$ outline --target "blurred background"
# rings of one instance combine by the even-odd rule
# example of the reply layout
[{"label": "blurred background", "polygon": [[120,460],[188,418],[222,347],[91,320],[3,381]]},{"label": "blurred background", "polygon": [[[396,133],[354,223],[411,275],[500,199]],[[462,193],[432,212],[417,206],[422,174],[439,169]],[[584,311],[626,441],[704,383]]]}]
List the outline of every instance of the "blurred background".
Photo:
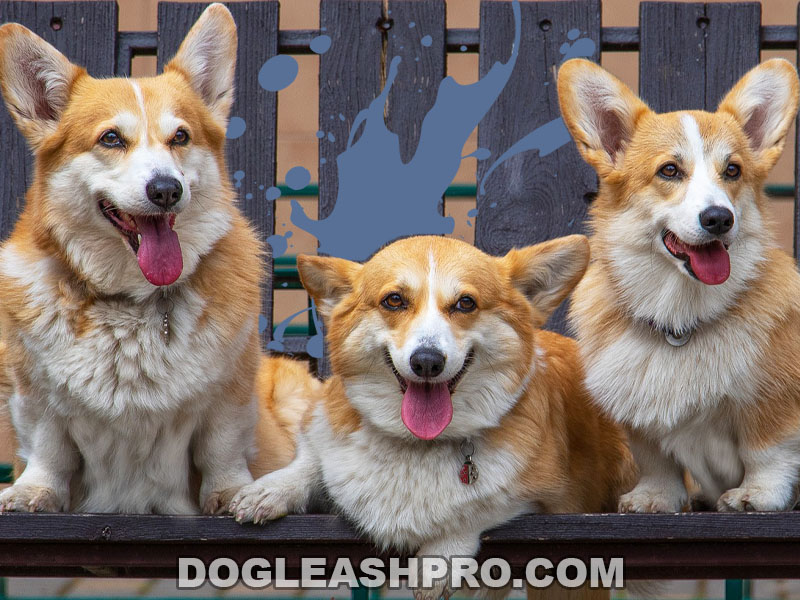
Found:
[{"label": "blurred background", "polygon": [[[319,55],[296,55],[300,73],[291,85],[278,93],[277,181],[283,184],[287,170],[299,165],[309,170],[312,183],[317,181],[318,157],[318,75]],[[0,597],[101,597],[119,596],[134,597],[179,597],[173,581],[68,579],[13,579],[0,584]],[[121,30],[152,31],[156,29],[158,0],[117,0],[119,7],[119,26]],[[319,0],[281,0],[281,29],[315,29],[319,27]],[[287,254],[312,253],[316,252],[316,239],[306,232],[293,228],[289,218],[289,203],[292,197],[284,195],[277,202],[275,233],[282,234],[293,229]],[[602,0],[602,21],[604,26],[638,26],[639,0]],[[662,593],[665,598],[721,598],[724,594],[724,582],[691,581],[669,584]],[[781,247],[792,253],[793,202],[791,198],[773,198],[770,203],[776,235]],[[603,53],[602,64],[636,91],[638,87],[638,52]],[[447,0],[447,27],[452,28],[477,28],[479,23],[479,0]],[[762,25],[797,25],[797,0],[762,0]],[[450,53],[446,71],[460,83],[472,83],[478,79],[478,54]],[[474,229],[467,225],[467,212],[476,206],[474,198],[448,198],[447,213],[455,218],[456,230],[450,235],[473,242]],[[290,315],[307,306],[307,296],[303,290],[278,290],[275,295],[274,323],[279,323]],[[753,583],[752,598],[800,598],[800,584],[784,581],[758,581]],[[769,178],[769,184],[792,185],[794,178],[795,135],[792,129],[783,156]],[[0,407],[0,463],[10,463],[12,458],[12,438],[7,422]],[[476,184],[476,158],[466,158],[462,164],[453,184]],[[156,71],[156,57],[136,57],[133,64],[133,76],[153,75]],[[225,592],[206,587],[191,596],[236,596],[249,593],[244,588]],[[762,51],[762,60],[780,56],[796,64],[796,53],[792,51]],[[317,215],[316,199],[298,198],[308,215]],[[462,154],[468,154],[476,149],[477,132],[473,132]],[[306,315],[297,318],[305,322]],[[625,597],[622,591],[616,597]]]}]

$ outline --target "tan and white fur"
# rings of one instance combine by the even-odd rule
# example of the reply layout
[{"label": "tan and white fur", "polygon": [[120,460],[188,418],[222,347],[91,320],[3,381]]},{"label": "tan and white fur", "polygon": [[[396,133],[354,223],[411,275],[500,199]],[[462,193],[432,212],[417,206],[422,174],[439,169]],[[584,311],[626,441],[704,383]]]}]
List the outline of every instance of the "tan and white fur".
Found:
[{"label": "tan and white fur", "polygon": [[[430,236],[409,238],[389,245],[363,265],[337,258],[302,256],[297,260],[301,278],[324,318],[333,376],[326,382],[323,399],[312,408],[298,437],[297,455],[290,465],[243,488],[230,506],[238,521],[263,522],[289,513],[306,511],[313,496],[324,490],[337,509],[381,547],[439,557],[472,556],[478,551],[482,532],[522,513],[613,510],[620,493],[630,488],[633,465],[622,431],[592,406],[581,382],[581,368],[575,341],[539,328],[581,277],[589,259],[586,238],[573,236],[509,252],[504,258],[494,258],[458,240]],[[412,389],[443,390],[447,386],[446,404],[452,411],[450,419],[408,415]],[[459,479],[466,444],[480,473],[470,486]],[[443,580],[431,589],[416,589],[417,597],[434,599],[452,592]],[[427,372],[419,362],[422,351],[438,357],[437,368]]]},{"label": "tan and white fur", "polygon": [[[767,221],[767,200],[762,193],[765,177],[780,155],[798,104],[798,79],[794,66],[783,60],[769,60],[747,73],[721,102],[716,112],[684,111],[656,115],[622,83],[595,64],[574,59],[561,66],[558,83],[562,115],[582,155],[598,172],[601,187],[591,210],[592,263],[574,295],[570,314],[585,362],[586,383],[596,403],[627,429],[642,478],[635,489],[621,498],[619,510],[635,512],[675,512],[686,506],[688,498],[683,476],[685,468],[701,488],[703,500],[722,510],[786,510],[795,505],[800,459],[800,279],[794,261],[777,247]],[[669,335],[689,340],[682,347],[668,344]],[[708,214],[726,216],[725,222],[707,218]]]},{"label": "tan and white fur", "polygon": [[[35,154],[35,171],[22,214],[9,239],[0,247],[0,330],[13,391],[9,404],[25,467],[13,486],[0,494],[0,511],[52,511],[190,513],[224,510],[236,489],[252,481],[247,459],[255,454],[254,431],[258,414],[277,432],[273,459],[260,450],[258,473],[291,457],[298,411],[289,405],[304,399],[264,397],[260,409],[257,393],[272,394],[274,386],[256,378],[280,373],[283,359],[261,359],[257,318],[260,311],[261,245],[235,205],[224,157],[225,130],[232,101],[236,48],[236,24],[223,4],[208,7],[159,77],[136,79],[94,79],[25,27],[11,23],[0,28],[0,81],[6,104]],[[287,364],[300,389],[313,385],[306,370]],[[162,335],[162,312],[168,311],[169,340]]]}]

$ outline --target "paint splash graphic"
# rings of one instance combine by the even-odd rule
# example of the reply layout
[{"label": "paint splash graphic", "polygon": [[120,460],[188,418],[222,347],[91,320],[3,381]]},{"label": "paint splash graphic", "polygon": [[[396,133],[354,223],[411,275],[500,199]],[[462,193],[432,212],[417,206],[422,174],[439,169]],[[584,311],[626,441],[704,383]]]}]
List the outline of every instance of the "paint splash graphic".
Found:
[{"label": "paint splash graphic", "polygon": [[[519,1],[512,4],[515,21],[515,34],[510,57],[506,63],[497,62],[477,83],[462,85],[447,76],[439,85],[436,101],[423,120],[416,152],[408,163],[402,162],[398,136],[388,130],[384,118],[384,108],[402,58],[392,58],[386,83],[380,95],[356,116],[350,131],[346,150],[337,157],[338,190],[335,208],[325,220],[310,219],[297,201],[292,201],[291,222],[319,239],[319,252],[352,260],[365,260],[384,244],[401,237],[417,234],[451,234],[455,224],[452,217],[442,217],[438,211],[439,201],[457,173],[466,141],[501,93],[509,79],[517,59],[521,35],[521,23]],[[363,126],[363,130],[357,141],[355,136]]]}]

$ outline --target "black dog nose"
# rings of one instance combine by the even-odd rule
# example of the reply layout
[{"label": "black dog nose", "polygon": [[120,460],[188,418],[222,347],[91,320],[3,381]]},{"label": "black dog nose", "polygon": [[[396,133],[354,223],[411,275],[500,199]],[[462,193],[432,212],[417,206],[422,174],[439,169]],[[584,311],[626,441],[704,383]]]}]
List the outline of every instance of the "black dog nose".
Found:
[{"label": "black dog nose", "polygon": [[417,376],[427,378],[435,377],[439,375],[443,372],[446,360],[444,355],[437,349],[430,347],[421,347],[414,351],[410,358],[410,365],[412,370]]},{"label": "black dog nose", "polygon": [[726,208],[718,206],[711,206],[700,213],[699,217],[701,226],[707,231],[712,234],[717,235],[723,234],[727,232],[733,227],[734,221],[734,215]]},{"label": "black dog nose", "polygon": [[167,176],[157,175],[146,184],[146,193],[149,200],[154,204],[164,209],[170,208],[179,202],[182,196],[182,185],[177,179]]}]

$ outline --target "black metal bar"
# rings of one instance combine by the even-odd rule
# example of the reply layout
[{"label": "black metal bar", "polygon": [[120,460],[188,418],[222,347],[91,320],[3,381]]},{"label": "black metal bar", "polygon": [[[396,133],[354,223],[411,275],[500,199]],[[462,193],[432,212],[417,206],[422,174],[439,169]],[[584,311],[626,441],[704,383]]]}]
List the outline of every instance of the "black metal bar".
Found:
[{"label": "black metal bar", "polygon": [[[286,517],[263,526],[238,525],[229,517],[186,517],[138,515],[23,514],[0,515],[0,575],[50,576],[80,572],[86,575],[141,577],[145,576],[174,577],[178,556],[195,556],[208,560],[225,555],[239,562],[257,556],[269,559],[284,557],[289,571],[296,570],[301,557],[327,557],[331,568],[337,556],[350,556],[356,563],[370,555],[387,558],[349,524],[337,516],[317,514]],[[621,557],[624,561],[624,574],[627,579],[654,578],[800,578],[800,512],[776,513],[693,513],[662,515],[608,514],[526,515],[483,534],[480,557],[506,558],[515,573],[522,573],[529,558],[542,557],[556,562],[566,557]]]},{"label": "black metal bar", "polygon": [[[131,57],[147,55],[152,56],[156,54],[157,32],[123,31],[118,34],[118,74],[125,74],[125,64],[129,65]],[[601,50],[605,52],[639,51],[639,27],[602,27]],[[796,49],[798,42],[797,29],[790,25],[770,25],[761,27],[761,50],[787,50]],[[292,54],[313,54],[310,48],[310,41],[324,32],[310,29],[306,30],[284,30],[279,32],[279,49],[281,53]],[[479,51],[479,29],[454,28],[447,30],[446,41],[448,52],[460,52],[475,53]]]}]

